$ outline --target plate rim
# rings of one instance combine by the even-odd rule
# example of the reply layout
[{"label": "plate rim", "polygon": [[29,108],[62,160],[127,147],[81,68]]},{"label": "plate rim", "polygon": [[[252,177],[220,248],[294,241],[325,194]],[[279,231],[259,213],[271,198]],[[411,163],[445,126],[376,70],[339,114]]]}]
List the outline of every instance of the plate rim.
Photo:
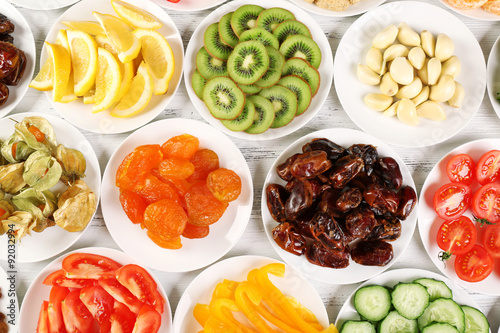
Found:
[{"label": "plate rim", "polygon": [[494,66],[494,62],[496,62],[497,69],[500,70],[500,60],[493,60],[494,57],[500,55],[498,48],[500,47],[500,36],[498,36],[492,47],[488,56],[487,65],[487,73],[486,71],[487,79],[487,94],[494,110],[498,117],[500,118],[500,108],[499,101],[496,97],[496,92],[493,91],[493,84],[494,74],[495,68],[491,68]]},{"label": "plate rim", "polygon": [[463,16],[471,19],[483,21],[492,22],[500,21],[500,15],[496,15],[492,13],[488,12],[480,7],[476,9],[478,9],[482,10],[488,16],[486,17],[478,17],[472,16],[468,14],[468,10],[463,10],[455,7],[450,4],[445,0],[439,0],[442,5],[451,10]]},{"label": "plate rim", "polygon": [[[310,4],[304,0],[291,0],[294,4],[300,7],[310,13],[330,17],[349,17],[358,15],[362,14],[379,6],[386,2],[388,0],[371,0],[375,5],[370,6],[366,9],[360,10],[353,10],[349,11],[349,8],[343,11],[338,11],[328,10],[323,8],[317,7],[319,9],[315,10],[310,9],[312,4]],[[360,2],[356,3],[357,4],[350,5],[350,7],[355,6]],[[304,5],[300,4],[304,3]]]},{"label": "plate rim", "polygon": [[[45,1],[35,1],[37,2],[22,0],[8,0],[9,2],[13,4],[27,9],[36,10],[52,10],[66,7],[71,5],[81,0],[66,0],[62,3],[58,4],[57,6],[53,7],[46,5],[44,5]],[[38,5],[31,5],[35,3]],[[54,3],[52,2],[46,2],[49,3]]]},{"label": "plate rim", "polygon": [[[176,6],[172,5],[162,5],[162,2],[157,0],[153,0],[156,4],[163,8],[174,11],[179,12],[194,12],[209,9],[218,6],[229,0],[222,0],[214,1],[214,4],[206,5],[201,6],[194,9],[179,9],[174,7]],[[200,3],[203,1],[199,1]]]}]

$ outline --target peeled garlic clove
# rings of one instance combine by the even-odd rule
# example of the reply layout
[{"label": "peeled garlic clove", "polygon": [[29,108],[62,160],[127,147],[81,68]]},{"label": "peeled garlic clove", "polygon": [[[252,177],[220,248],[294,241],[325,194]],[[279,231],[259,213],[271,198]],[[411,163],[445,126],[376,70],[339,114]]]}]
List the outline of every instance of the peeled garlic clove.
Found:
[{"label": "peeled garlic clove", "polygon": [[429,96],[430,89],[429,86],[423,86],[423,87],[419,94],[410,100],[417,106],[428,100]]},{"label": "peeled garlic clove", "polygon": [[383,111],[387,109],[392,103],[393,102],[393,98],[383,94],[371,93],[367,95],[366,95],[364,99],[365,104],[370,108],[377,111]]},{"label": "peeled garlic clove", "polygon": [[429,59],[427,58],[426,57],[423,67],[419,70],[417,71],[417,75],[421,80],[424,85],[428,85],[428,76],[427,67]]},{"label": "peeled garlic clove", "polygon": [[383,115],[389,117],[395,116],[397,113],[397,106],[399,105],[400,101],[397,101],[394,103],[388,108],[384,111],[383,110]]},{"label": "peeled garlic clove", "polygon": [[414,69],[405,57],[396,57],[393,61],[390,67],[390,73],[393,80],[398,83],[404,85],[408,85],[413,81],[414,77]]},{"label": "peeled garlic clove", "polygon": [[448,74],[454,77],[455,78],[458,76],[461,71],[461,64],[460,59],[456,56],[451,56],[449,59],[442,63],[442,71],[441,69],[442,74]]},{"label": "peeled garlic clove", "polygon": [[454,49],[454,44],[450,37],[449,37],[445,34],[442,33],[437,36],[435,50],[435,57],[439,59],[442,63],[443,62],[447,60],[453,55]]},{"label": "peeled garlic clove", "polygon": [[357,69],[357,76],[360,81],[366,84],[371,85],[378,85],[380,82],[380,76],[372,70],[366,65],[364,65],[358,64]]},{"label": "peeled garlic clove", "polygon": [[378,74],[380,74],[382,69],[383,57],[381,51],[377,49],[372,47],[368,52],[365,59],[366,63],[367,66],[373,71]]},{"label": "peeled garlic clove", "polygon": [[452,97],[448,100],[448,104],[452,107],[456,108],[460,108],[462,105],[465,96],[465,92],[464,88],[460,83],[455,81],[455,92]]},{"label": "peeled garlic clove", "polygon": [[439,79],[436,85],[432,86],[430,90],[429,98],[434,101],[439,102],[445,102],[449,100],[454,95],[455,91],[455,81],[451,75],[442,75]]},{"label": "peeled garlic clove", "polygon": [[422,68],[425,62],[426,57],[425,53],[422,49],[421,47],[414,47],[409,51],[408,55],[408,59],[411,65],[417,69],[418,70]]},{"label": "peeled garlic clove", "polygon": [[399,120],[406,124],[413,126],[417,126],[419,124],[419,120],[417,115],[416,108],[414,104],[411,100],[404,98],[400,100],[396,110],[397,114]]},{"label": "peeled garlic clove", "polygon": [[391,73],[387,73],[382,77],[380,85],[380,89],[382,93],[388,96],[395,96],[399,89],[399,85],[393,80],[390,74]]},{"label": "peeled garlic clove", "polygon": [[436,84],[441,75],[442,68],[441,63],[436,57],[429,59],[428,63],[427,64],[427,80],[428,85],[432,85]]},{"label": "peeled garlic clove", "polygon": [[373,47],[380,49],[384,49],[391,45],[395,40],[397,36],[399,31],[397,27],[392,24],[391,24],[378,33],[374,38],[372,42],[373,43]]},{"label": "peeled garlic clove", "polygon": [[407,23],[403,22],[399,24],[399,31],[397,37],[398,41],[405,45],[412,46],[420,46],[420,37]]},{"label": "peeled garlic clove", "polygon": [[409,51],[407,47],[401,44],[396,44],[389,46],[384,52],[383,56],[383,60],[381,72],[385,72],[387,63],[393,60],[397,57],[405,57],[408,55]]},{"label": "peeled garlic clove", "polygon": [[422,83],[420,79],[421,78],[415,77],[413,81],[409,85],[403,86],[401,87],[396,95],[396,98],[402,99],[403,98],[411,99],[418,95],[421,92],[422,88]]},{"label": "peeled garlic clove", "polygon": [[422,48],[427,55],[428,56],[432,58],[433,56],[434,58],[435,48],[435,42],[436,44],[434,37],[431,32],[425,30],[421,32],[421,44]]},{"label": "peeled garlic clove", "polygon": [[434,101],[426,101],[420,105],[416,108],[418,116],[420,117],[427,118],[432,120],[439,121],[445,120],[446,116],[443,107],[438,103]]}]

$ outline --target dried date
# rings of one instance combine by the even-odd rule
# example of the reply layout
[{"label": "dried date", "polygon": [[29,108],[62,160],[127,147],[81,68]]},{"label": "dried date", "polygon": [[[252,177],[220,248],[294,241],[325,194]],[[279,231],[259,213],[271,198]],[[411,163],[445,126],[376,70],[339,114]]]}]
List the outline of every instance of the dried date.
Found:
[{"label": "dried date", "polygon": [[306,152],[318,150],[326,152],[329,160],[333,161],[337,159],[344,154],[345,151],[344,148],[333,142],[325,138],[316,138],[305,144],[302,148],[302,152]]},{"label": "dried date", "polygon": [[378,240],[393,241],[397,239],[401,236],[401,223],[399,219],[392,217],[386,217],[388,218],[382,217],[377,219],[378,223],[365,238],[365,240]]},{"label": "dried date", "polygon": [[286,222],[285,209],[285,204],[289,196],[289,194],[282,185],[276,184],[271,184],[267,186],[266,190],[267,206],[270,213],[274,220],[281,222]]},{"label": "dried date", "polygon": [[363,194],[363,198],[367,204],[375,209],[380,215],[389,212],[395,214],[398,209],[399,205],[399,199],[397,193],[387,187],[377,184],[372,184],[366,188]]},{"label": "dried date", "polygon": [[392,245],[384,241],[378,240],[373,241],[361,241],[357,243],[351,251],[351,256],[353,260],[357,263],[362,265],[373,266],[384,266],[388,264],[393,258],[393,249]]},{"label": "dried date", "polygon": [[313,190],[312,186],[309,182],[305,181],[297,181],[291,190],[290,195],[285,203],[285,214],[286,220],[293,221],[302,213],[313,204]]},{"label": "dried date", "polygon": [[416,204],[417,200],[417,196],[415,190],[409,186],[403,186],[398,193],[399,202],[398,209],[396,213],[396,217],[402,220],[404,220],[409,216]]},{"label": "dried date", "polygon": [[371,145],[365,144],[354,144],[347,149],[347,154],[352,155],[362,158],[364,162],[365,173],[369,176],[371,175],[374,169],[374,165],[378,158],[378,153],[375,147]]},{"label": "dried date", "polygon": [[354,187],[353,188],[349,188],[342,192],[340,196],[336,201],[335,205],[338,211],[344,213],[350,210],[357,208],[361,204],[363,197],[361,192],[358,188]]},{"label": "dried date", "polygon": [[338,269],[345,268],[349,266],[349,248],[347,245],[344,250],[338,250],[328,249],[324,247],[321,243],[317,242],[308,246],[306,252],[306,257],[308,261],[316,265]]},{"label": "dried date", "polygon": [[327,153],[323,151],[311,151],[299,155],[295,159],[290,168],[291,173],[293,177],[298,178],[305,178],[309,179],[314,178],[328,170],[332,167],[332,163],[327,157]]},{"label": "dried date", "polygon": [[329,176],[330,181],[333,187],[339,189],[343,188],[364,169],[364,162],[362,158],[353,155],[349,155],[341,158],[336,162]]},{"label": "dried date", "polygon": [[306,240],[301,234],[296,231],[294,226],[288,222],[284,222],[273,228],[272,233],[273,238],[278,245],[283,249],[288,252],[299,256],[305,253],[306,247]]},{"label": "dried date", "polygon": [[363,238],[367,236],[371,231],[377,223],[375,215],[366,205],[362,205],[357,209],[353,211],[348,214],[345,220],[345,224],[347,229],[353,237],[358,238]]},{"label": "dried date", "polygon": [[316,240],[322,243],[325,247],[339,250],[343,250],[346,244],[344,243],[345,237],[341,228],[338,224],[329,214],[322,212],[318,212],[311,221],[310,224],[311,233]]},{"label": "dried date", "polygon": [[278,176],[282,179],[286,181],[289,181],[293,179],[293,176],[291,172],[291,167],[293,163],[300,154],[301,153],[297,153],[287,158],[282,164],[278,165],[276,169]]},{"label": "dried date", "polygon": [[393,189],[398,189],[401,187],[403,180],[399,165],[396,160],[391,157],[383,157],[378,162],[378,166],[377,170],[380,176],[387,185],[388,186]]}]

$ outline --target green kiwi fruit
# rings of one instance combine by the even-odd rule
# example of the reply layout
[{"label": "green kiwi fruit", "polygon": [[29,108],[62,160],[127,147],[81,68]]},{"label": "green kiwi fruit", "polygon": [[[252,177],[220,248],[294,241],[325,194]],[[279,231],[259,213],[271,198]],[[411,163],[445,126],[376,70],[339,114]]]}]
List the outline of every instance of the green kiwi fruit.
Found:
[{"label": "green kiwi fruit", "polygon": [[227,62],[213,57],[206,51],[205,47],[202,47],[198,52],[196,58],[196,65],[197,69],[202,76],[208,80],[220,76],[228,76],[227,66]]},{"label": "green kiwi fruit", "polygon": [[265,98],[257,95],[247,97],[254,103],[255,109],[255,113],[253,122],[251,126],[244,131],[250,134],[259,134],[264,132],[269,129],[275,118],[275,114],[273,106],[271,102]]},{"label": "green kiwi fruit", "polygon": [[278,40],[280,44],[284,42],[289,36],[298,35],[303,35],[312,38],[312,36],[307,26],[303,23],[299,21],[295,20],[288,20],[281,23],[274,29],[273,34]]},{"label": "green kiwi fruit", "polygon": [[231,26],[231,20],[233,13],[234,12],[231,12],[226,14],[220,19],[219,24],[219,31],[220,37],[222,42],[234,48],[238,43],[239,39],[238,38],[234,32]]},{"label": "green kiwi fruit", "polygon": [[207,81],[198,71],[199,70],[195,70],[192,76],[192,80],[191,81],[193,89],[197,96],[201,99],[203,99],[203,91]]},{"label": "green kiwi fruit", "polygon": [[273,123],[271,124],[271,128],[276,128],[284,126],[291,122],[295,116],[297,111],[297,99],[294,93],[289,89],[280,85],[276,85],[271,87],[264,89],[258,95],[268,99],[272,103],[275,113],[275,117]]},{"label": "green kiwi fruit", "polygon": [[255,113],[255,107],[253,102],[248,98],[247,98],[243,109],[240,115],[236,118],[232,120],[221,120],[221,123],[227,128],[232,131],[243,131],[250,127],[254,121]]},{"label": "green kiwi fruit", "polygon": [[319,47],[315,41],[311,38],[306,36],[300,35],[294,35],[289,37],[282,43],[280,47],[280,51],[285,57],[285,59],[289,59],[295,57],[302,58],[308,61],[313,67],[318,68],[321,62],[321,51]]},{"label": "green kiwi fruit", "polygon": [[228,59],[227,65],[229,76],[236,82],[242,84],[253,84],[262,77],[269,67],[269,57],[265,46],[259,41],[250,40],[250,41],[241,42],[235,47]]},{"label": "green kiwi fruit", "polygon": [[317,92],[319,88],[320,82],[320,76],[318,70],[310,65],[307,61],[301,58],[291,58],[285,62],[282,72],[282,76],[295,75],[300,77],[308,83],[311,88],[312,93],[313,97]]},{"label": "green kiwi fruit", "polygon": [[279,51],[274,48],[270,46],[265,46],[268,53],[270,61],[268,70],[264,74],[261,79],[256,82],[255,81],[255,85],[262,88],[266,88],[271,86],[275,84],[279,81],[281,77],[281,73],[285,62],[285,58]]},{"label": "green kiwi fruit", "polygon": [[207,82],[203,91],[203,100],[210,112],[215,118],[227,120],[230,119],[234,119],[238,117],[242,111],[245,104],[245,95],[232,79],[226,77],[215,77]]},{"label": "green kiwi fruit", "polygon": [[295,16],[291,12],[287,10],[282,8],[275,7],[271,8],[262,11],[257,19],[257,27],[261,27],[272,33],[278,25],[284,21],[289,20],[295,20]]},{"label": "green kiwi fruit", "polygon": [[256,27],[256,22],[259,15],[264,9],[263,7],[256,5],[243,5],[238,8],[233,14],[231,18],[231,26],[235,34],[239,37],[246,30]]},{"label": "green kiwi fruit", "polygon": [[219,23],[212,23],[206,30],[204,34],[204,45],[207,52],[213,57],[217,58],[221,60],[227,60],[233,49],[233,47],[223,43],[220,37],[219,30]]},{"label": "green kiwi fruit", "polygon": [[259,87],[254,84],[250,85],[246,85],[238,84],[238,85],[243,92],[248,95],[252,95],[257,94],[261,91],[262,88]]},{"label": "green kiwi fruit", "polygon": [[285,87],[289,89],[296,95],[297,101],[297,110],[296,115],[300,115],[306,111],[310,104],[312,99],[312,94],[311,89],[308,83],[303,79],[297,76],[290,75],[283,77],[279,80],[278,84]]},{"label": "green kiwi fruit", "polygon": [[278,49],[280,45],[278,39],[271,33],[263,28],[257,27],[246,31],[241,34],[239,41],[240,42],[251,40],[255,40],[260,41],[263,45],[267,46],[271,46],[276,49]]}]

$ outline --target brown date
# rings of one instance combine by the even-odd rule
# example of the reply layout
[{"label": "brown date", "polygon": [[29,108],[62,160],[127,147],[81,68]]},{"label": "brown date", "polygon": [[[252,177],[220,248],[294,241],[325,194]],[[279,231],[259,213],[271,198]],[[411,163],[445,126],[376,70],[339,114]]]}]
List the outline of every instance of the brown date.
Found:
[{"label": "brown date", "polygon": [[375,147],[371,145],[365,144],[354,144],[347,149],[347,154],[352,155],[362,158],[364,162],[365,173],[369,176],[373,173],[374,165],[378,158],[378,153]]},{"label": "brown date", "polygon": [[325,151],[327,154],[329,160],[333,161],[339,158],[345,152],[344,148],[333,142],[325,138],[316,138],[305,144],[302,148],[302,152],[306,152],[318,150]]},{"label": "brown date", "polygon": [[349,181],[356,177],[359,173],[363,171],[364,167],[364,163],[362,158],[353,155],[349,155],[341,158],[337,160],[329,175],[329,178],[333,187],[339,189],[341,189],[345,187]]},{"label": "brown date", "polygon": [[0,82],[0,106],[4,104],[7,100],[9,95],[9,88],[4,83]]},{"label": "brown date", "polygon": [[305,254],[308,261],[316,265],[338,269],[345,268],[349,266],[349,247],[347,246],[342,250],[338,250],[328,249],[324,247],[321,243],[317,242],[311,244],[308,246]]},{"label": "brown date", "polygon": [[14,37],[11,35],[7,33],[0,33],[0,41],[5,42],[7,42],[13,44],[14,42]]},{"label": "brown date", "polygon": [[353,237],[358,238],[363,238],[367,236],[371,231],[377,223],[374,213],[365,205],[362,205],[357,209],[351,212],[346,216],[345,223],[346,228],[350,232]]},{"label": "brown date", "polygon": [[299,155],[294,161],[291,166],[291,173],[293,177],[298,178],[305,178],[309,179],[314,178],[331,168],[332,163],[327,157],[327,153],[323,151],[311,151]]},{"label": "brown date", "polygon": [[399,165],[396,160],[391,157],[384,157],[379,160],[378,167],[378,172],[383,180],[389,187],[397,190],[401,187],[403,180]]},{"label": "brown date", "polygon": [[15,25],[4,15],[0,13],[0,33],[13,33],[15,29]]},{"label": "brown date", "polygon": [[18,49],[17,50],[19,56],[19,60],[15,69],[7,76],[2,79],[2,82],[8,85],[12,86],[16,86],[19,82],[20,80],[23,76],[26,66],[26,57],[23,51],[22,51]]},{"label": "brown date", "polygon": [[299,256],[305,253],[306,247],[306,242],[304,237],[296,231],[293,225],[287,222],[284,222],[273,228],[272,233],[273,238],[278,245],[283,249],[291,253]]},{"label": "brown date", "polygon": [[338,210],[343,213],[348,211],[354,209],[360,205],[363,199],[361,191],[358,188],[354,187],[353,188],[349,188],[342,192],[340,196],[335,203]]},{"label": "brown date", "polygon": [[301,154],[297,153],[289,157],[281,164],[277,166],[276,170],[279,177],[286,181],[288,181],[292,180],[293,176],[291,172],[291,167],[296,158]]},{"label": "brown date", "polygon": [[310,224],[316,213],[316,207],[312,206],[299,215],[293,222],[294,225],[297,232],[305,237],[312,238],[314,238],[311,232]]},{"label": "brown date", "polygon": [[364,190],[363,197],[366,203],[377,210],[379,215],[389,212],[393,214],[397,211],[399,205],[399,201],[398,194],[389,188],[382,185],[376,184],[371,184]]},{"label": "brown date", "polygon": [[417,196],[415,190],[409,186],[403,186],[398,193],[399,202],[398,209],[396,213],[396,217],[402,220],[404,220],[409,216],[416,204],[417,200]]},{"label": "brown date", "polygon": [[278,222],[286,222],[285,211],[285,203],[289,196],[289,194],[282,185],[276,184],[271,184],[266,187],[267,206],[270,213],[274,220]]},{"label": "brown date", "polygon": [[361,241],[357,243],[351,251],[351,256],[353,260],[357,263],[362,265],[373,266],[385,266],[392,260],[393,256],[393,249],[392,245],[384,241],[378,240],[373,241]]},{"label": "brown date", "polygon": [[0,42],[0,80],[6,77],[13,72],[17,68],[20,57],[16,47],[13,44],[5,42]]},{"label": "brown date", "polygon": [[302,213],[313,204],[313,189],[311,184],[307,181],[297,181],[290,192],[290,196],[288,198],[285,203],[285,214],[286,220],[293,221]]},{"label": "brown date", "polygon": [[344,243],[345,239],[342,229],[339,225],[328,213],[318,212],[310,222],[310,226],[311,232],[314,238],[328,248],[342,250],[346,244]]},{"label": "brown date", "polygon": [[390,217],[386,217],[388,218],[382,217],[384,218],[377,218],[378,223],[364,239],[367,240],[378,240],[393,241],[399,238],[401,234],[401,223],[398,218]]},{"label": "brown date", "polygon": [[339,190],[338,190],[332,188],[325,190],[322,194],[321,199],[318,205],[318,207],[319,211],[327,213],[334,217],[340,217],[341,215],[337,208],[336,203],[339,196]]}]

